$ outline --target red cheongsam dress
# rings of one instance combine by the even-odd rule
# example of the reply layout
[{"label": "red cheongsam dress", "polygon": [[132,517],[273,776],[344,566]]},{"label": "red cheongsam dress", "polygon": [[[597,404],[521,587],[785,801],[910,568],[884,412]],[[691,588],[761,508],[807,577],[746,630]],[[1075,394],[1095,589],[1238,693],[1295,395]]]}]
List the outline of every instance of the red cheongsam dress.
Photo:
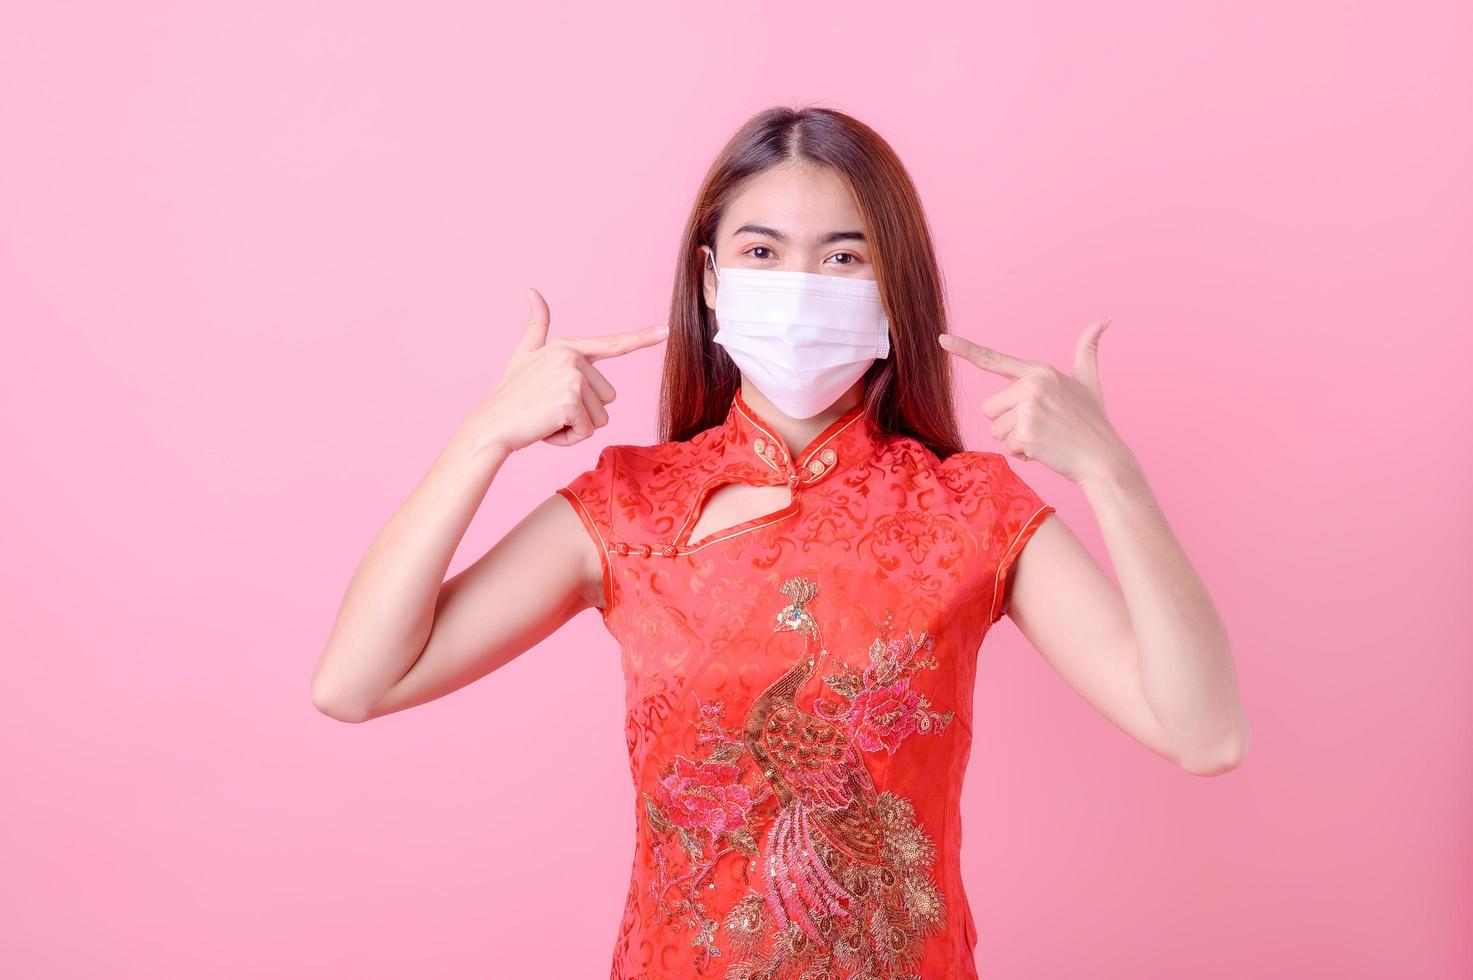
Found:
[{"label": "red cheongsam dress", "polygon": [[[970,747],[975,664],[982,637],[1008,606],[1013,565],[1030,537],[1051,511],[996,452],[961,452],[942,461],[915,439],[881,432],[861,404],[828,426],[796,458],[738,393],[723,423],[681,442],[604,448],[595,466],[561,489],[602,555],[606,626],[619,645],[626,686],[626,733],[635,787],[636,857],[611,969],[614,980],[813,978],[975,978],[976,931],[960,873],[960,793]],[[690,532],[709,493],[729,482],[790,486],[792,502],[778,510],[692,540]]]}]

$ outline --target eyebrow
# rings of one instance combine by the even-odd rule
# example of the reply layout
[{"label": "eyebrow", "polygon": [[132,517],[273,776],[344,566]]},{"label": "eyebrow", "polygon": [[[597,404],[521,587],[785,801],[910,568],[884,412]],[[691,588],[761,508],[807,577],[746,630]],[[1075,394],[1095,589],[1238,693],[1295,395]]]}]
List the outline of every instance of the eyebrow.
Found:
[{"label": "eyebrow", "polygon": [[[734,237],[743,233],[750,233],[769,237],[785,243],[789,241],[789,236],[778,230],[770,227],[753,224],[744,224],[732,233]],[[861,231],[835,231],[822,236],[816,244],[824,245],[839,241],[852,240],[863,242],[867,240]]]}]

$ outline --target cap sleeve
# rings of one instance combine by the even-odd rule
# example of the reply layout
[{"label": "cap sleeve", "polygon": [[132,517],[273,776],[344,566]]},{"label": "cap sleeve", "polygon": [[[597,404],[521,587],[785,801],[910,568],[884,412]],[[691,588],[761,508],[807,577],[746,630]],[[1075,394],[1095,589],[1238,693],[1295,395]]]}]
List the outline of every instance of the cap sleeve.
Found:
[{"label": "cap sleeve", "polygon": [[1016,563],[1028,541],[1055,508],[1043,501],[1035,491],[1015,473],[1005,455],[993,452],[985,454],[990,497],[994,503],[998,528],[996,540],[1001,549],[997,562],[989,623],[995,623],[1009,610]]},{"label": "cap sleeve", "polygon": [[616,464],[616,447],[608,446],[601,451],[594,467],[580,474],[556,491],[570,503],[593,542],[598,553],[602,572],[606,614],[613,601],[613,582],[608,550],[612,535],[613,486]]}]

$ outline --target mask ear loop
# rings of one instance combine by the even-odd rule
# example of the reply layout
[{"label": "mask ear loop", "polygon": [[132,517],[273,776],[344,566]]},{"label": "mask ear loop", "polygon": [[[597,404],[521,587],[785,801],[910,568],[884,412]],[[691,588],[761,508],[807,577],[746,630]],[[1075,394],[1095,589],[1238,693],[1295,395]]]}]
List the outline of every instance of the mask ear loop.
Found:
[{"label": "mask ear loop", "polygon": [[718,283],[719,283],[719,270],[716,264],[715,257],[715,252],[713,247],[707,245],[707,252],[709,263]]}]

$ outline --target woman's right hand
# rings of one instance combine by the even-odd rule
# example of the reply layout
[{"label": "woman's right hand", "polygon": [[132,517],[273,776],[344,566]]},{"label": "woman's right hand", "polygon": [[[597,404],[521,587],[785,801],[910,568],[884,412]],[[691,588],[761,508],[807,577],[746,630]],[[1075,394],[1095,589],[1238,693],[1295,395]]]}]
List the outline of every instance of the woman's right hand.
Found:
[{"label": "woman's right hand", "polygon": [[461,426],[477,444],[493,444],[510,453],[540,440],[565,447],[584,440],[609,420],[604,406],[615,399],[615,389],[593,365],[594,360],[616,356],[664,341],[669,329],[664,325],[596,337],[560,337],[548,340],[550,313],[545,300],[538,291],[528,286],[530,309],[528,322],[496,390],[470,413]]}]

